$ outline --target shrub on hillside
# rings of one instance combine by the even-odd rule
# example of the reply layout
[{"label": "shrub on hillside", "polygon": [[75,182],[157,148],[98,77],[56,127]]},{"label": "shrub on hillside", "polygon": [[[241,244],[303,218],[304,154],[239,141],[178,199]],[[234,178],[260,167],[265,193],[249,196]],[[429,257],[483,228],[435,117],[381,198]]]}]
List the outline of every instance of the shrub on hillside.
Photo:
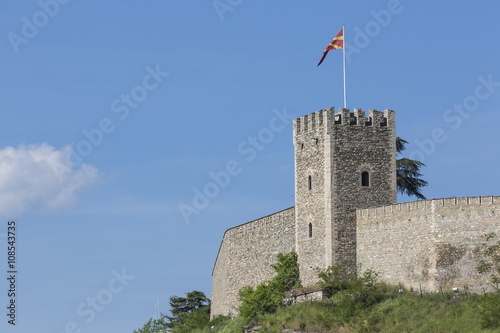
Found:
[{"label": "shrub on hillside", "polygon": [[335,265],[318,271],[318,276],[320,280],[318,284],[326,293],[330,297],[332,302],[336,305],[336,311],[339,317],[343,318],[347,321],[358,312],[380,302],[385,298],[387,294],[386,290],[379,289],[378,274],[372,270],[368,270],[361,274],[347,272],[342,265]]}]

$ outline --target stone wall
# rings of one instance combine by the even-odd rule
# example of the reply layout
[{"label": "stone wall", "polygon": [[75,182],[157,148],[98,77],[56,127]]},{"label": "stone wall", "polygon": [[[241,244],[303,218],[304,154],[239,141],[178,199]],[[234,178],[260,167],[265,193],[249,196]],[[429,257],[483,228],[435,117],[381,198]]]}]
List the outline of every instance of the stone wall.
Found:
[{"label": "stone wall", "polygon": [[[349,112],[349,109],[340,109],[340,116],[332,128],[331,133],[333,143],[331,148],[333,160],[332,195],[333,233],[333,264],[345,264],[352,272],[356,266],[356,209],[397,203],[396,173],[396,149],[395,112],[391,110],[380,111],[376,110],[370,110],[367,118],[363,109],[355,109],[354,113]],[[369,181],[367,186],[362,186],[362,172],[368,172]]]},{"label": "stone wall", "polygon": [[357,261],[362,270],[372,269],[380,273],[380,278],[386,282],[396,284],[400,283],[417,290],[421,287],[428,292],[436,289],[468,286],[471,292],[480,292],[488,282],[486,277],[478,274],[475,269],[481,257],[480,252],[483,235],[491,232],[500,233],[500,197],[495,196],[438,199],[412,202],[373,208],[357,210]]},{"label": "stone wall", "polygon": [[310,302],[315,301],[319,301],[327,298],[326,292],[322,288],[319,288],[303,292],[299,292],[295,294],[291,294],[290,292],[287,292],[282,302],[283,305],[292,305],[301,303],[309,301]]},{"label": "stone wall", "polygon": [[330,193],[326,187],[331,177],[326,175],[331,173],[329,160],[325,156],[329,142],[326,129],[333,120],[333,108],[325,110],[321,110],[294,120],[295,183],[296,237],[296,249],[298,256],[300,275],[303,285],[308,286],[314,283],[317,276],[316,267],[322,268],[332,259],[325,257],[331,247],[331,238],[326,230],[331,221],[328,208]]},{"label": "stone wall", "polygon": [[274,272],[270,265],[276,262],[277,253],[288,253],[295,249],[295,211],[292,207],[285,210],[227,230],[224,235],[214,267],[212,274],[212,291],[211,316],[222,315],[236,315],[239,306],[238,291],[246,285],[255,286],[274,277]]}]

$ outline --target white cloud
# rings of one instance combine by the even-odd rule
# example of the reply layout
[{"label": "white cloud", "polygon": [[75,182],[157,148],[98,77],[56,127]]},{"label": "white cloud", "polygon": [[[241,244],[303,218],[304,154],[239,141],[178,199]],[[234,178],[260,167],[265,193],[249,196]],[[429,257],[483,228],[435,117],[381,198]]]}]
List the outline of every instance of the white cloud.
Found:
[{"label": "white cloud", "polygon": [[85,164],[69,167],[67,161],[71,152],[71,146],[65,146],[58,150],[46,143],[29,145],[21,145],[16,148],[8,146],[0,150],[0,215],[14,217],[24,211],[34,207],[60,208],[70,206],[76,199],[78,190],[95,182],[98,177],[98,171],[93,165]]}]

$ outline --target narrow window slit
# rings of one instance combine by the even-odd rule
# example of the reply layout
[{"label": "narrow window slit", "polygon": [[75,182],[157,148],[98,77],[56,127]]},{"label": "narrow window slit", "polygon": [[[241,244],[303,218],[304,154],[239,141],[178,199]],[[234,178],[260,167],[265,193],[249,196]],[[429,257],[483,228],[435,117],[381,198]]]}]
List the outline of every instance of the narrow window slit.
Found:
[{"label": "narrow window slit", "polygon": [[370,179],[369,172],[365,171],[364,170],[361,174],[361,185],[364,187],[366,187],[370,185]]}]

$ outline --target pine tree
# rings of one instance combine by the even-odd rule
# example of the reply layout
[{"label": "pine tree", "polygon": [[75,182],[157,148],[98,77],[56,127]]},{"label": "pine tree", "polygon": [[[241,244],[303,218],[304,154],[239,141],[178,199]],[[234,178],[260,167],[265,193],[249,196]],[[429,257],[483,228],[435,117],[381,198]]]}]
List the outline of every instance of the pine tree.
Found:
[{"label": "pine tree", "polygon": [[[419,199],[425,200],[426,198],[421,192],[421,188],[427,186],[428,182],[420,178],[422,175],[420,172],[420,168],[425,166],[425,164],[419,161],[406,158],[401,158],[396,160],[397,178],[397,186],[399,193],[406,194],[409,196],[415,196]],[[396,141],[396,147],[397,155],[399,155],[406,149],[405,145],[409,142],[397,136]]]}]

